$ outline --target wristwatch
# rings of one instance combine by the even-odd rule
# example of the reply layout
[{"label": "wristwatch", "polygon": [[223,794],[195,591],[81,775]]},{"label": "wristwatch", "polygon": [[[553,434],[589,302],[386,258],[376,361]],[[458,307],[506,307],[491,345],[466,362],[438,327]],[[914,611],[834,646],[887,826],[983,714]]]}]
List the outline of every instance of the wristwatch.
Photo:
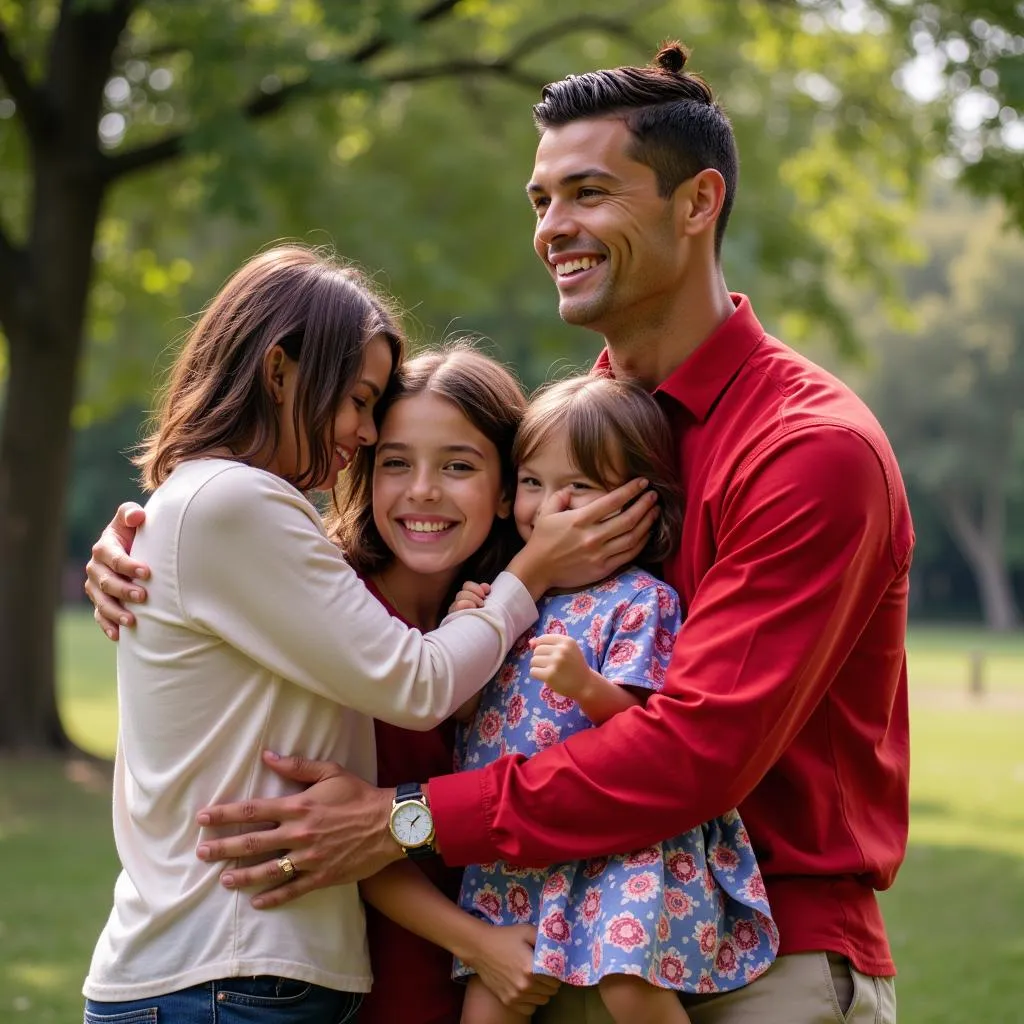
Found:
[{"label": "wristwatch", "polygon": [[406,855],[413,859],[422,859],[435,854],[434,844],[435,832],[433,819],[420,783],[404,783],[397,787],[389,819],[389,830],[392,837]]}]

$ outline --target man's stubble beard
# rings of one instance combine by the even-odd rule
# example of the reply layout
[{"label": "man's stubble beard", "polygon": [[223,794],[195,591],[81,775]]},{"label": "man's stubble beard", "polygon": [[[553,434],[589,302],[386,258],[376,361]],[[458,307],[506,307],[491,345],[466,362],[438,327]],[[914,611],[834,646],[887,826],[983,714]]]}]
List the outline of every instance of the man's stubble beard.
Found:
[{"label": "man's stubble beard", "polygon": [[597,321],[607,317],[612,304],[612,297],[609,289],[602,289],[598,293],[581,300],[559,300],[559,314],[565,323],[600,332],[602,331]]}]

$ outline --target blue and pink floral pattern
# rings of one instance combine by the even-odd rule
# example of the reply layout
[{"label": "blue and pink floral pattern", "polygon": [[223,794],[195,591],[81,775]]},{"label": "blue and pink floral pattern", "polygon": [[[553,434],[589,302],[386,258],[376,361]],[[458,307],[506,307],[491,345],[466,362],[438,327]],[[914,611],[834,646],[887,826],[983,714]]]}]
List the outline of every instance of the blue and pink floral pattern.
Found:
[{"label": "blue and pink floral pattern", "polygon": [[[607,974],[635,974],[660,987],[704,994],[732,990],[752,981],[770,967],[778,948],[778,933],[768,907],[763,882],[746,830],[735,810],[690,832],[639,851],[536,870],[500,863],[471,866],[465,872],[460,899],[461,907],[495,924],[533,923],[538,929],[534,969],[573,985],[594,985]],[[456,755],[460,768],[478,768],[507,753],[533,754],[593,725],[574,700],[562,696],[529,676],[531,637],[558,632],[575,638],[591,668],[619,684],[656,691],[662,687],[680,621],[679,599],[670,587],[639,569],[629,569],[584,591],[544,597],[537,626],[518,640],[501,669],[484,690],[476,715],[462,730]],[[473,972],[456,960],[455,976],[467,976]]]}]

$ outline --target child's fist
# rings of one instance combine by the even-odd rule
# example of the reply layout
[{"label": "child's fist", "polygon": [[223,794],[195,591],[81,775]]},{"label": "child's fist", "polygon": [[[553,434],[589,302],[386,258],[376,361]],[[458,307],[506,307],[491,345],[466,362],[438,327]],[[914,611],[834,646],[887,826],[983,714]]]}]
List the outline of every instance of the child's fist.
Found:
[{"label": "child's fist", "polygon": [[462,589],[458,592],[449,610],[450,613],[475,608],[483,608],[485,600],[490,591],[490,584],[467,581],[463,585]]},{"label": "child's fist", "polygon": [[528,641],[533,653],[529,675],[543,682],[551,689],[565,696],[577,698],[589,682],[590,669],[575,639],[562,634],[545,634]]}]

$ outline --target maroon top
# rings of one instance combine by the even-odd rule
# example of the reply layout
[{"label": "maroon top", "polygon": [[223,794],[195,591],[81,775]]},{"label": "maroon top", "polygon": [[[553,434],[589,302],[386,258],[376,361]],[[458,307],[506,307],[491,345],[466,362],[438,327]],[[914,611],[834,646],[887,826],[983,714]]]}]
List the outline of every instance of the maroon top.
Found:
[{"label": "maroon top", "polygon": [[[358,1015],[359,1024],[459,1024],[465,986],[451,980],[452,957],[449,952],[409,932],[367,904],[365,908],[369,949],[374,978],[372,990],[365,998]],[[450,719],[429,732],[416,732],[375,721],[377,753],[378,784],[384,788],[424,779],[452,770],[455,721]],[[425,874],[454,901],[458,899],[462,869],[448,867],[439,857],[418,862]],[[371,581],[366,581],[369,589],[394,616],[401,618]]]},{"label": "maroon top", "polygon": [[528,760],[510,755],[482,769],[430,780],[429,796],[442,852],[450,863],[547,864],[629,850],[687,831],[738,806],[758,855],[784,954],[816,950],[845,954],[862,973],[888,976],[895,971],[874,890],[889,887],[904,856],[907,838],[909,749],[905,639],[909,567],[914,537],[906,496],[894,454],[879,424],[860,400],[831,375],[765,333],[746,298],[736,295],[736,310],[655,392],[672,423],[687,503],[681,546],[665,567],[665,579],[678,590],[687,610],[661,694]]}]

